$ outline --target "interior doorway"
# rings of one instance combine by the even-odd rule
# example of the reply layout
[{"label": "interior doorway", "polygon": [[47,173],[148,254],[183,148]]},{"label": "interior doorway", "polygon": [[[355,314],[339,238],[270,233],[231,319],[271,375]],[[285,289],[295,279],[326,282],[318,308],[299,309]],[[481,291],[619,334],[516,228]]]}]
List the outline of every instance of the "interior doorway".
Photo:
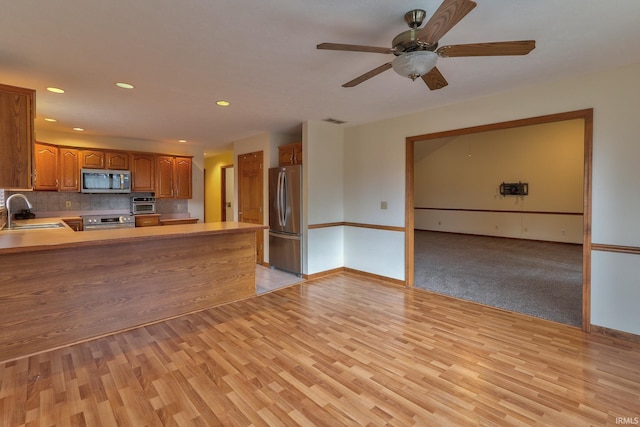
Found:
[{"label": "interior doorway", "polygon": [[[263,208],[264,200],[263,151],[255,152],[238,155],[237,162],[237,177],[238,198],[237,202],[238,208],[238,221],[264,225]],[[256,233],[256,260],[257,264],[264,264],[264,234],[261,230]]]},{"label": "interior doorway", "polygon": [[503,129],[515,128],[533,125],[579,119],[583,120],[584,126],[584,143],[583,196],[582,253],[582,330],[589,331],[590,325],[590,263],[591,241],[591,181],[592,159],[592,137],[593,109],[577,111],[480,126],[475,127],[408,137],[406,141],[406,189],[405,224],[406,228],[405,239],[406,267],[405,274],[407,286],[414,287],[415,283],[415,216],[415,144],[420,141],[426,141]]},{"label": "interior doorway", "polygon": [[234,165],[226,165],[221,167],[221,207],[220,205],[221,213],[221,222],[229,221],[233,221],[234,217],[233,211],[235,202],[234,201],[234,189],[235,185],[234,174]]}]

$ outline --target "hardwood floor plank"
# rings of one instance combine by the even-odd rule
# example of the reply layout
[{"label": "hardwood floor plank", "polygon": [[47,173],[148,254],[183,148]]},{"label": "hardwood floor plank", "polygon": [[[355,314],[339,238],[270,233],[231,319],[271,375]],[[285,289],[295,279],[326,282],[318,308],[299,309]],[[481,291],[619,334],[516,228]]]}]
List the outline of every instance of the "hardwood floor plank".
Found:
[{"label": "hardwood floor plank", "polygon": [[422,425],[616,425],[616,417],[640,417],[640,344],[601,335],[588,335],[575,328],[411,289],[351,273],[342,273],[306,282],[256,297],[80,344],[0,364],[0,426],[171,426]]}]

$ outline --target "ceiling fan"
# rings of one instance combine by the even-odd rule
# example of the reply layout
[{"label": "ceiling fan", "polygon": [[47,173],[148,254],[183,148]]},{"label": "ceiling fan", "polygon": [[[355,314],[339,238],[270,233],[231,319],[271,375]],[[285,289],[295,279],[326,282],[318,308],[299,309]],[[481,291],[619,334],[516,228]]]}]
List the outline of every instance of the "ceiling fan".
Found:
[{"label": "ceiling fan", "polygon": [[353,87],[391,68],[399,74],[414,80],[420,76],[430,90],[441,89],[449,84],[436,67],[437,58],[483,56],[526,55],[535,48],[535,40],[511,41],[438,46],[439,40],[475,7],[476,3],[470,0],[445,0],[427,22],[424,27],[420,28],[426,15],[425,11],[420,9],[412,10],[405,14],[404,18],[410,29],[399,34],[393,39],[391,48],[335,43],[322,43],[317,45],[317,49],[393,54],[396,58],[342,85],[344,87]]}]

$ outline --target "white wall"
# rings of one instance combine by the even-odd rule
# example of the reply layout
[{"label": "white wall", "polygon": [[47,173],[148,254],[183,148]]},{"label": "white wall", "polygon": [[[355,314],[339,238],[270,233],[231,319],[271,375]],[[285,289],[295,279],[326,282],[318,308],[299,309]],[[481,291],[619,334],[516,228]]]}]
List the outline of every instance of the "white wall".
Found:
[{"label": "white wall", "polygon": [[184,144],[125,138],[102,137],[73,133],[60,133],[37,130],[36,141],[69,146],[91,148],[103,148],[107,149],[171,154],[176,155],[193,156],[192,172],[193,176],[192,199],[188,199],[188,209],[191,216],[199,219],[204,222],[204,157],[202,147]]},{"label": "white wall", "polygon": [[[344,221],[343,196],[344,169],[343,164],[343,130],[341,126],[325,122],[305,122],[303,126],[303,182],[304,190],[303,215],[305,219],[303,229],[307,229],[306,225],[326,224]],[[305,238],[306,243],[305,254],[306,265],[303,270],[305,274],[312,274],[337,268],[344,267],[344,243],[343,226],[308,229]]]},{"label": "white wall", "polygon": [[[570,120],[415,142],[415,229],[455,232],[563,242],[583,243],[583,224],[584,120]],[[530,188],[527,196],[505,196],[500,194],[499,187],[502,182],[526,182]],[[581,214],[569,215],[550,214],[559,212]]]},{"label": "white wall", "polygon": [[[640,158],[640,121],[636,117],[640,108],[640,63],[627,67],[494,95],[401,117],[345,129],[345,170],[344,185],[345,221],[395,226],[404,225],[405,137],[594,107],[593,155],[592,238],[593,243],[640,247],[640,229],[638,225],[640,173],[637,163]],[[603,254],[594,252],[592,256],[591,323],[640,335],[640,309],[630,312],[617,309],[616,301],[638,301],[640,258],[633,256],[635,262],[621,262],[630,255],[611,253]],[[382,256],[392,264],[385,268],[396,278],[404,278],[404,252],[394,240],[390,242],[376,230],[360,229],[357,236],[345,236],[345,257],[348,266],[357,265],[360,270],[376,273],[382,269],[376,264]],[[368,249],[380,255],[370,260],[356,252],[361,248],[350,243],[352,238],[363,239],[368,242]],[[383,212],[375,208],[384,199],[389,200],[389,209]],[[609,273],[615,268],[618,272],[615,278]],[[430,92],[425,92],[426,103]]]}]

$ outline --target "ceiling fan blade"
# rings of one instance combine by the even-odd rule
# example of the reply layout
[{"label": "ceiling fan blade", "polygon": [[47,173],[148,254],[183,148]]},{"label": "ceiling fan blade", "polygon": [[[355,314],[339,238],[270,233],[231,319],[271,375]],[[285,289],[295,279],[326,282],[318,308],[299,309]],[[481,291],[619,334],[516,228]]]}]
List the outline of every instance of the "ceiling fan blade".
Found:
[{"label": "ceiling fan blade", "polygon": [[356,45],[349,44],[329,43],[322,43],[317,45],[317,49],[335,50],[342,51],[352,51],[363,52],[376,53],[389,54],[393,53],[393,49],[389,48],[370,46]]},{"label": "ceiling fan blade", "polygon": [[353,87],[381,73],[393,67],[390,62],[382,65],[354,79],[342,85],[342,87]]},{"label": "ceiling fan blade", "polygon": [[421,41],[433,44],[437,42],[454,26],[472,10],[476,5],[475,1],[467,0],[444,0],[440,6],[425,25],[418,33],[417,39]]},{"label": "ceiling fan blade", "polygon": [[422,79],[431,90],[435,90],[440,89],[448,85],[448,83],[444,77],[435,66],[432,70],[422,76]]},{"label": "ceiling fan blade", "polygon": [[435,51],[440,57],[458,57],[481,56],[493,56],[516,55],[525,55],[535,48],[535,40],[525,40],[521,41],[510,41],[504,42],[482,43],[442,46]]}]

